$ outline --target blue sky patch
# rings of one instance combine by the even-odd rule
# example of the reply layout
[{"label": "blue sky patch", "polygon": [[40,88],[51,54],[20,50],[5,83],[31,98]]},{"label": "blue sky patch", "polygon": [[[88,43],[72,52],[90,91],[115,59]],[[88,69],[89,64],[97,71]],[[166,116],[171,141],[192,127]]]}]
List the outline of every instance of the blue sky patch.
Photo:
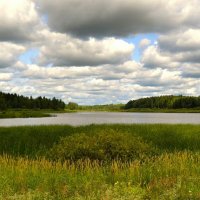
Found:
[{"label": "blue sky patch", "polygon": [[33,49],[30,49],[24,53],[19,57],[19,60],[26,64],[32,64],[34,63],[36,58],[38,57],[39,53],[39,49],[35,48],[31,48]]},{"label": "blue sky patch", "polygon": [[131,43],[135,45],[135,49],[133,54],[132,59],[138,62],[139,60],[140,62],[141,54],[142,53],[140,48],[139,45],[142,39],[146,39],[145,38],[150,40],[151,41],[151,45],[155,43],[157,40],[159,36],[157,35],[159,34],[150,33],[152,34],[139,34],[134,36],[130,36],[126,38],[123,38],[123,40],[129,43]]}]

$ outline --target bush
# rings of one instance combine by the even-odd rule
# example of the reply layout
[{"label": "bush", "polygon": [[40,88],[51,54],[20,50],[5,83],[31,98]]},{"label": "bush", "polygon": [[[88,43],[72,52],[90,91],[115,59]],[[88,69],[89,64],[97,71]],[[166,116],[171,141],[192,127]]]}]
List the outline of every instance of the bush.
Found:
[{"label": "bush", "polygon": [[78,104],[73,102],[69,102],[66,107],[66,108],[70,110],[74,110],[78,109]]},{"label": "bush", "polygon": [[64,161],[65,160],[71,160],[75,161],[81,159],[86,159],[88,158],[92,160],[108,161],[118,159],[125,161],[137,159],[148,155],[153,154],[156,152],[154,148],[151,145],[146,143],[139,138],[134,136],[127,133],[121,133],[112,131],[114,130],[109,130],[109,132],[101,132],[96,134],[90,135],[84,133],[76,134],[66,137],[60,139],[59,143],[53,146],[48,153],[48,157],[51,159]]}]

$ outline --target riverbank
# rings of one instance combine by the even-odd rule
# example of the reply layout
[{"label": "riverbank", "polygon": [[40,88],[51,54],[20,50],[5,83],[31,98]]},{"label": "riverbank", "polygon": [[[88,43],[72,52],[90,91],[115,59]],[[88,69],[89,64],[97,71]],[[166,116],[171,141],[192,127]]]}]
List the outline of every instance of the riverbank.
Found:
[{"label": "riverbank", "polygon": [[200,113],[200,108],[193,108],[187,109],[189,108],[175,109],[163,109],[153,108],[155,109],[147,108],[130,108],[132,109],[127,109],[123,111],[126,112],[144,112],[149,113],[147,112],[154,113]]},{"label": "riverbank", "polygon": [[4,119],[5,118],[28,118],[43,117],[50,117],[51,115],[47,113],[43,112],[45,111],[28,110],[6,110],[8,111],[4,111],[0,112],[0,118]]},{"label": "riverbank", "polygon": [[75,127],[67,126],[41,126],[0,128],[0,199],[73,199],[153,199],[199,199],[200,184],[198,184],[200,177],[199,164],[200,166],[200,125],[143,125],[95,125]]},{"label": "riverbank", "polygon": [[52,113],[76,113],[81,112],[79,113],[88,112],[92,112],[90,113],[99,112],[115,112],[144,113],[200,113],[200,109],[154,109],[144,108],[138,109],[140,108],[134,109],[128,109],[126,110],[122,108],[118,105],[112,107],[108,106],[83,106],[76,110],[64,109],[66,110],[43,110],[21,109],[11,110],[1,111],[0,114],[0,119],[13,118],[34,118],[51,117],[52,115]]},{"label": "riverbank", "polygon": [[55,116],[52,114],[57,113],[71,113],[75,111],[65,110],[58,110],[44,109],[40,109],[36,110],[32,109],[11,109],[13,110],[9,110],[1,111],[0,114],[0,119],[13,118],[37,118],[48,117]]},{"label": "riverbank", "polygon": [[85,106],[79,106],[77,110],[73,110],[76,112],[96,112],[100,111],[105,112],[134,112],[159,113],[200,113],[200,108],[188,108],[174,109],[170,108],[172,109],[153,108],[136,108],[124,109],[125,105],[126,104],[112,104],[110,105],[103,105]]}]

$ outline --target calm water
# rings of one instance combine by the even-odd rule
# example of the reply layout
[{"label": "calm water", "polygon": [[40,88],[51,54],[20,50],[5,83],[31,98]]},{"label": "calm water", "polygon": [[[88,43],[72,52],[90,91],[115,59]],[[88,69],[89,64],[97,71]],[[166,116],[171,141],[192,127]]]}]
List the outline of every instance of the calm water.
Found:
[{"label": "calm water", "polygon": [[176,124],[174,123],[183,124],[200,124],[200,113],[128,113],[112,112],[114,113],[108,112],[84,112],[82,113],[71,113],[59,114],[55,117],[39,118],[26,118],[4,119],[0,119],[0,126],[11,126],[34,125],[51,125],[55,124],[60,125],[58,124],[73,125],[73,126],[80,125],[96,124],[113,123],[123,123],[127,124],[138,123],[157,123]]}]

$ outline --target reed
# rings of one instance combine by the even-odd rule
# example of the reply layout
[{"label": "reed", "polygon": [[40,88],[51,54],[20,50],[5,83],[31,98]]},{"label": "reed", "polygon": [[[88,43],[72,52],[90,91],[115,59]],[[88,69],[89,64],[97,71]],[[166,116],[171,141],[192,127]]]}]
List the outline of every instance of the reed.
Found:
[{"label": "reed", "polygon": [[[18,199],[22,200],[33,199],[57,199],[61,200],[67,199],[72,200],[76,199],[113,200],[124,199],[128,200],[139,199],[156,199],[160,200],[177,199],[200,199],[200,186],[199,182],[200,178],[200,125],[91,125],[82,127],[60,126],[19,127],[7,128],[0,128],[0,199]],[[66,157],[66,152],[85,151],[86,147],[88,154],[78,158],[72,157]],[[110,154],[105,154],[104,159],[99,159],[103,152],[98,150],[100,146],[104,152],[108,152],[117,157],[109,157]],[[60,154],[59,148],[65,149],[64,154]],[[110,145],[113,147],[109,151],[105,151]],[[48,152],[52,154],[53,158],[48,156]],[[96,157],[89,157],[95,153]],[[98,145],[94,145],[95,141]]]},{"label": "reed", "polygon": [[195,153],[189,151],[165,153],[154,158],[147,158],[142,164],[139,159],[131,162],[122,162],[118,160],[113,160],[111,164],[104,166],[101,162],[88,160],[79,160],[75,162],[67,161],[63,163],[58,161],[52,162],[44,158],[32,159],[4,155],[0,156],[0,195],[1,199],[55,199],[143,199],[196,199],[200,198],[200,187],[199,183],[200,175],[200,171],[199,167],[200,161],[200,153]]}]

